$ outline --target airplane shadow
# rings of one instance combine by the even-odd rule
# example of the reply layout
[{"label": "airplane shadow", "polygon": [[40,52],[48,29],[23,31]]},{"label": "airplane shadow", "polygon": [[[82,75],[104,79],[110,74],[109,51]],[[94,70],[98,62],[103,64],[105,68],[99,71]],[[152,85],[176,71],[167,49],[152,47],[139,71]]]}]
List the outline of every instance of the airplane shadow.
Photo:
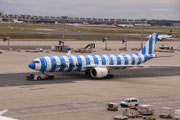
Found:
[{"label": "airplane shadow", "polygon": [[117,70],[113,71],[114,78],[113,76],[113,78],[95,79],[95,80],[91,78],[84,75],[84,72],[78,72],[60,73],[52,73],[55,75],[55,79],[53,80],[42,80],[36,81],[26,80],[26,77],[27,73],[23,73],[5,74],[0,74],[0,87],[17,86],[35,85],[46,84],[51,84],[70,83],[74,83],[77,81],[94,80],[94,81],[99,80],[103,81],[106,80],[121,80],[129,78],[129,79],[147,77],[157,77],[176,76],[180,76],[180,67],[169,67],[167,68],[154,68],[136,69],[131,69]]}]

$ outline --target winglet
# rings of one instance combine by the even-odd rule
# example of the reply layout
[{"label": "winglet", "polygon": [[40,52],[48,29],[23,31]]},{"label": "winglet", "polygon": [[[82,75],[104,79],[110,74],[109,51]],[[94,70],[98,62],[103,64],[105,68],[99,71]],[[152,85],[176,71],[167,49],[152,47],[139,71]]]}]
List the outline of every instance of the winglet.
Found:
[{"label": "winglet", "polygon": [[73,55],[71,54],[71,50],[69,50],[67,54],[69,56]]}]

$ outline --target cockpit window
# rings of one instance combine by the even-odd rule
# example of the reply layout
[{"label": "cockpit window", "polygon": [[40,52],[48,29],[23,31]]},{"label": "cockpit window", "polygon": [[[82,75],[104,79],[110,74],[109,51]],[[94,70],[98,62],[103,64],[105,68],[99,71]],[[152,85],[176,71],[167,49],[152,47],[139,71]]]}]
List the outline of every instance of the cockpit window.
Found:
[{"label": "cockpit window", "polygon": [[33,61],[33,63],[41,63],[38,61]]}]

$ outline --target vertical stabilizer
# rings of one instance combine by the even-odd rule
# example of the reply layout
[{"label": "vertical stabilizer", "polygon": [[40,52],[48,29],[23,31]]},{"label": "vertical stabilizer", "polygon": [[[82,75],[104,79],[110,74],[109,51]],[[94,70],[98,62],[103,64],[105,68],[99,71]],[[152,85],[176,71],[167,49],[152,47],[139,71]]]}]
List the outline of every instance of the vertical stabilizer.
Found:
[{"label": "vertical stabilizer", "polygon": [[153,54],[155,47],[155,46],[157,42],[158,36],[160,34],[157,33],[153,33],[150,37],[149,39],[143,47],[139,53],[144,54]]}]

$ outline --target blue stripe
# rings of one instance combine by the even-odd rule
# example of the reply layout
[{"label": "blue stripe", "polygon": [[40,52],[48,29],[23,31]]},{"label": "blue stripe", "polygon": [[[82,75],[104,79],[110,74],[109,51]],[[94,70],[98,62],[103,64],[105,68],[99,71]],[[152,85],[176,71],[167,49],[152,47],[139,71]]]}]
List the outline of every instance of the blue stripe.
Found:
[{"label": "blue stripe", "polygon": [[[86,64],[87,66],[90,65],[90,59],[87,55],[83,55],[86,61]],[[89,72],[91,70],[87,68],[86,67],[86,72]]]},{"label": "blue stripe", "polygon": [[124,54],[121,55],[124,57],[125,65],[128,65],[129,61],[128,63],[128,57]]},{"label": "blue stripe", "polygon": [[60,62],[61,64],[59,72],[60,71],[61,72],[62,70],[63,72],[66,66],[65,59],[61,56],[59,56]]},{"label": "blue stripe", "polygon": [[47,62],[45,58],[44,57],[40,57],[42,58],[39,58],[41,62],[41,67],[40,71],[45,72],[47,68]]},{"label": "blue stripe", "polygon": [[56,60],[53,56],[49,56],[49,57],[51,61],[51,68],[50,72],[54,72],[56,68]]},{"label": "blue stripe", "polygon": [[111,55],[106,55],[109,59],[109,65],[113,65],[114,63],[113,59]]},{"label": "blue stripe", "polygon": [[135,58],[132,54],[128,55],[130,56],[132,61],[131,64],[134,65],[135,63]]},{"label": "blue stripe", "polygon": [[155,41],[155,45],[157,43],[158,35],[160,34],[156,33]]},{"label": "blue stripe", "polygon": [[74,66],[73,58],[71,56],[67,56],[67,57],[69,60],[69,67],[67,71],[72,71],[72,70]]},{"label": "blue stripe", "polygon": [[81,71],[82,67],[82,60],[80,56],[76,55],[75,57],[76,57],[78,61],[78,65],[76,71]]},{"label": "blue stripe", "polygon": [[116,57],[117,61],[117,65],[121,65],[121,57],[120,59],[119,55],[113,55]]},{"label": "blue stripe", "polygon": [[98,59],[95,55],[91,55],[93,58],[95,66],[96,65],[98,65]]},{"label": "blue stripe", "polygon": [[137,52],[136,55],[138,58],[138,63],[136,64],[140,64],[141,62],[141,57]]},{"label": "blue stripe", "polygon": [[145,45],[142,49],[142,54],[145,54],[146,52],[146,47]]},{"label": "blue stripe", "polygon": [[101,57],[102,65],[106,65],[106,60],[104,56],[102,55],[98,55]]},{"label": "blue stripe", "polygon": [[149,49],[148,53],[151,54],[152,54],[153,41],[153,35],[149,41]]},{"label": "blue stripe", "polygon": [[148,61],[147,60],[147,55],[144,55],[144,62]]}]

